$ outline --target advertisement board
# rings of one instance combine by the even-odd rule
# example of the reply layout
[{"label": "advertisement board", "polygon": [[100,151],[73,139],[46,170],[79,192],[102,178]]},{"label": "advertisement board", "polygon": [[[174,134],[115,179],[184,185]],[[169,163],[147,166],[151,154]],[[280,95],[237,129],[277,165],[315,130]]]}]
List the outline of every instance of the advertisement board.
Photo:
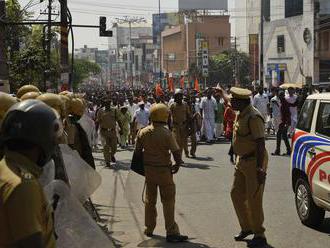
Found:
[{"label": "advertisement board", "polygon": [[179,11],[188,10],[228,10],[228,0],[179,0]]}]

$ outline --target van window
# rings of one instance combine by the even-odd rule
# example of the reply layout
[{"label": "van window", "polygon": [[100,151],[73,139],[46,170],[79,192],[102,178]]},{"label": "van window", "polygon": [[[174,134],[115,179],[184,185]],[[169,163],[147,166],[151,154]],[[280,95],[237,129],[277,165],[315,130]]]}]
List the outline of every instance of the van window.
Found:
[{"label": "van window", "polygon": [[316,132],[319,134],[324,135],[328,137],[330,137],[330,103],[324,103],[324,102],[320,104],[320,106],[317,121]]},{"label": "van window", "polygon": [[298,129],[308,132],[310,132],[312,123],[314,110],[316,102],[316,100],[306,100],[301,110],[297,126]]}]

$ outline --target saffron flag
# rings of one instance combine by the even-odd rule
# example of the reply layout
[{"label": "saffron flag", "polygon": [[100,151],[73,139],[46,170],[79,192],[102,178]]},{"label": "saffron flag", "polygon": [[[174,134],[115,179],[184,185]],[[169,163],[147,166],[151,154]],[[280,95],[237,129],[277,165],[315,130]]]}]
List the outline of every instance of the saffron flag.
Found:
[{"label": "saffron flag", "polygon": [[199,82],[197,78],[196,77],[194,85],[194,89],[198,92],[200,91],[199,84]]},{"label": "saffron flag", "polygon": [[161,86],[159,82],[156,86],[155,92],[156,90],[156,96],[163,96],[164,94],[164,93],[161,87]]}]

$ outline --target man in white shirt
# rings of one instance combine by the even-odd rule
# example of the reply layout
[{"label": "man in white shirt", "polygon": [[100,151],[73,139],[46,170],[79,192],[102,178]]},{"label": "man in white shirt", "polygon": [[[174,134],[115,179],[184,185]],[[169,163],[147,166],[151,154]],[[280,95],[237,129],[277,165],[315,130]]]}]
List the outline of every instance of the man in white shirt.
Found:
[{"label": "man in white shirt", "polygon": [[257,108],[262,115],[264,119],[265,123],[267,121],[268,111],[268,109],[269,99],[267,94],[265,94],[262,86],[259,86],[258,89],[258,94],[255,95],[253,100],[253,104],[255,108]]},{"label": "man in white shirt", "polygon": [[203,135],[205,135],[208,143],[210,143],[214,141],[214,137],[215,133],[214,134],[215,126],[215,111],[217,110],[217,106],[216,101],[212,96],[212,89],[208,89],[207,93],[207,97],[203,98],[201,101],[200,106],[201,110],[201,114],[203,117],[203,123],[202,125]]},{"label": "man in white shirt", "polygon": [[278,89],[274,89],[274,97],[271,98],[270,105],[272,112],[272,120],[275,133],[277,133],[282,120],[281,111],[281,101],[279,97],[279,91]]},{"label": "man in white shirt", "polygon": [[135,113],[139,108],[139,106],[135,103],[132,97],[131,96],[128,100],[127,109],[128,107],[128,112],[130,113],[131,119],[130,127],[129,142],[130,144],[134,144],[135,142],[136,131],[136,127],[134,121],[134,117]]},{"label": "man in white shirt", "polygon": [[149,125],[149,118],[150,114],[148,109],[147,111],[145,108],[145,103],[141,101],[138,105],[139,105],[139,109],[135,111],[134,118],[133,122],[135,123],[136,122],[137,127],[137,131]]},{"label": "man in white shirt", "polygon": [[[291,125],[289,129],[289,133],[291,136],[295,132],[296,124],[297,126],[298,113],[297,106],[292,106],[291,108],[290,106],[291,120]],[[295,89],[293,88],[289,88],[288,90],[288,94],[285,98],[287,102],[293,105],[296,105],[298,96],[295,93]]]}]

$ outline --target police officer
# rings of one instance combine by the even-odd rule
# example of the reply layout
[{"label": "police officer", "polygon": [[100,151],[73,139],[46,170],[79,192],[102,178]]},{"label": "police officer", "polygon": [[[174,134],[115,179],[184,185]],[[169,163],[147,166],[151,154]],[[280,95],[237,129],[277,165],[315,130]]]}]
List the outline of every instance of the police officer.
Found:
[{"label": "police officer", "polygon": [[264,234],[265,230],[263,226],[264,218],[262,201],[266,176],[266,169],[268,161],[268,157],[265,145],[264,119],[258,110],[251,105],[250,98],[252,92],[246,89],[233,87],[230,91],[232,95],[231,102],[233,109],[238,112],[234,125],[233,144],[234,153],[238,156],[236,162],[233,186],[231,192],[231,197],[241,228],[241,232],[235,238],[236,242],[244,239],[249,235],[254,234],[254,238],[251,242],[251,246],[265,246],[267,242]]},{"label": "police officer", "polygon": [[39,92],[27,92],[29,93],[25,93],[20,99],[22,101],[32,99],[36,99],[37,97],[41,95],[41,93]]},{"label": "police officer", "polygon": [[[0,126],[1,128],[1,124],[5,115],[5,114],[11,106],[18,102],[17,98],[14,97],[6,93],[0,92]],[[3,155],[3,148],[0,143],[0,159],[2,159]]]},{"label": "police officer", "polygon": [[89,143],[88,138],[86,133],[82,127],[79,122],[84,113],[86,108],[84,104],[82,99],[78,98],[72,98],[70,102],[69,115],[69,121],[73,126],[73,143],[69,144],[69,145],[72,149],[77,151],[82,159],[87,163],[94,169],[95,169],[95,162],[92,153],[92,149]]},{"label": "police officer", "polygon": [[197,142],[197,132],[200,132],[201,128],[202,119],[200,114],[199,111],[196,111],[196,100],[195,96],[190,96],[187,103],[189,107],[192,119],[191,120],[189,123],[189,134],[191,142],[190,155],[192,158],[196,158]]},{"label": "police officer", "polygon": [[15,104],[7,113],[2,125],[1,130],[0,139],[5,148],[4,157],[0,163],[0,247],[44,247],[51,248],[55,247],[55,242],[52,215],[52,210],[48,203],[42,188],[37,179],[41,175],[43,166],[50,160],[55,148],[58,138],[61,134],[60,124],[54,111],[42,102],[35,100],[28,100],[23,102]]},{"label": "police officer", "polygon": [[25,95],[26,93],[33,92],[40,92],[38,88],[36,86],[32,85],[25,85],[20,88],[18,90],[16,95],[19,100],[23,95]]},{"label": "police officer", "polygon": [[[150,237],[153,236],[153,232],[156,226],[156,222],[157,212],[156,208],[157,198],[157,190],[160,190],[161,201],[163,205],[163,209],[168,242],[182,242],[188,240],[187,236],[180,235],[179,227],[175,221],[175,185],[173,179],[173,174],[177,173],[181,164],[183,163],[180,150],[171,132],[167,127],[167,125],[169,114],[169,110],[167,106],[163,104],[156,104],[151,107],[150,113],[150,117],[152,124],[140,130],[137,136],[135,151],[138,154],[143,153],[145,171],[146,187],[145,216],[145,223],[146,227],[145,234]],[[171,156],[170,152],[172,152],[176,164],[172,167],[171,160]]]},{"label": "police officer", "polygon": [[[104,104],[104,108],[100,109],[98,112],[96,120],[98,125],[100,128],[100,133],[103,138],[105,142],[103,149],[103,152],[106,164],[109,168],[111,162],[115,163],[116,162],[115,155],[117,151],[117,143],[116,126],[117,122],[121,127],[121,124],[119,118],[118,108],[116,107],[112,107],[111,105],[111,101],[105,99]],[[120,130],[120,134],[122,133]]]},{"label": "police officer", "polygon": [[0,92],[0,128],[3,119],[6,113],[11,106],[18,102],[17,98],[14,97],[6,93]]},{"label": "police officer", "polygon": [[188,124],[191,119],[191,115],[190,112],[189,107],[186,102],[183,101],[183,92],[180,88],[175,91],[174,99],[174,103],[170,105],[170,109],[171,113],[172,121],[173,132],[180,149],[182,155],[182,152],[184,149],[186,157],[189,157],[187,140],[188,138]]}]

